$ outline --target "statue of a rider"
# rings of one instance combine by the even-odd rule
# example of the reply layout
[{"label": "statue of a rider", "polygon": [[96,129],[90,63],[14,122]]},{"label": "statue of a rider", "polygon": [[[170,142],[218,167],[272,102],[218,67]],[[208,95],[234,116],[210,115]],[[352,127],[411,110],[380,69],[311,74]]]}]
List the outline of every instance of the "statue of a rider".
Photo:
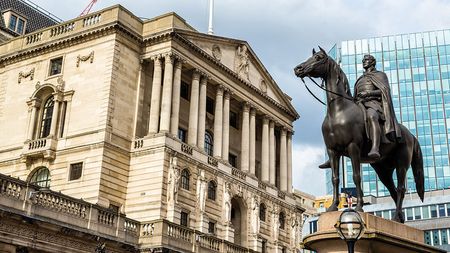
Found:
[{"label": "statue of a rider", "polygon": [[[357,79],[354,90],[354,99],[357,104],[363,108],[365,113],[366,131],[368,137],[372,143],[371,149],[367,156],[374,161],[380,158],[379,148],[380,142],[394,142],[401,139],[401,133],[394,111],[390,91],[388,79],[384,72],[376,70],[376,59],[371,55],[364,55],[362,62],[365,72]],[[328,161],[318,167],[322,168],[330,168],[330,161]]]}]

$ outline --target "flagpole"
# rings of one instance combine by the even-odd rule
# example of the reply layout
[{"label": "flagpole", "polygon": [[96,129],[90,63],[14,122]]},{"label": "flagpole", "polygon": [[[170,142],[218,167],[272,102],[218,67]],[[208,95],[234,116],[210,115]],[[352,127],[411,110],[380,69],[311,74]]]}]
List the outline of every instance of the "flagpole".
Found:
[{"label": "flagpole", "polygon": [[214,0],[209,0],[209,21],[208,30],[208,34],[214,34],[213,29],[213,18],[214,4]]}]

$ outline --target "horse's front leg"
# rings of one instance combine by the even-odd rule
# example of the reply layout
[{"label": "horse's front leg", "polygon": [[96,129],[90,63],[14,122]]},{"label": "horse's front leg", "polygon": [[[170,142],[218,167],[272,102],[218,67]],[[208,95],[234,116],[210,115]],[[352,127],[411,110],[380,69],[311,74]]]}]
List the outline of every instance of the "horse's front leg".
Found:
[{"label": "horse's front leg", "polygon": [[340,199],[339,198],[339,185],[340,181],[339,174],[339,162],[340,156],[336,155],[336,154],[333,150],[329,149],[327,150],[331,165],[332,173],[333,196],[333,198],[332,205],[327,209],[327,213],[329,211],[337,211],[338,209]]},{"label": "horse's front leg", "polygon": [[348,150],[349,156],[351,159],[353,170],[353,180],[356,188],[357,198],[357,204],[355,210],[358,211],[363,211],[363,193],[361,183],[361,178],[360,159],[361,151],[360,146],[354,143],[353,143],[349,145]]}]

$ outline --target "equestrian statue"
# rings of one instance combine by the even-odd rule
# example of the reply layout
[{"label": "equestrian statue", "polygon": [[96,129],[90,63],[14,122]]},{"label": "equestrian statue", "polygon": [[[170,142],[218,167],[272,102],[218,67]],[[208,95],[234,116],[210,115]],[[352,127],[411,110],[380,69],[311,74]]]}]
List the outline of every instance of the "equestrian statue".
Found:
[{"label": "equestrian statue", "polygon": [[[339,204],[339,161],[342,156],[350,157],[353,170],[353,180],[356,187],[357,202],[356,211],[363,211],[363,193],[361,185],[361,163],[369,163],[375,170],[381,182],[385,185],[396,205],[396,209],[393,220],[404,223],[404,216],[402,212],[402,205],[406,189],[407,168],[411,165],[418,195],[423,202],[424,196],[424,183],[423,160],[421,149],[416,137],[409,132],[407,128],[397,122],[392,102],[388,80],[384,72],[376,70],[376,59],[371,55],[365,55],[362,62],[365,73],[356,80],[353,97],[351,94],[347,77],[340,67],[321,47],[317,53],[313,48],[313,55],[294,69],[295,75],[302,79],[306,77],[323,79],[324,83],[327,101],[327,109],[325,118],[322,125],[322,133],[328,154],[329,160],[318,167],[332,169],[333,203],[326,211],[336,211]],[[397,187],[392,177],[395,169],[397,177]]]}]

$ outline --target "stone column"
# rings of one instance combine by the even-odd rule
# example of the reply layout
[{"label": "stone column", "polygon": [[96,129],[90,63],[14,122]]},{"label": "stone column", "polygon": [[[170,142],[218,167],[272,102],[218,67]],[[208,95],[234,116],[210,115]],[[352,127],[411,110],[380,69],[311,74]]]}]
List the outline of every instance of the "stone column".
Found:
[{"label": "stone column", "polygon": [[207,83],[207,78],[208,77],[204,76],[201,78],[200,85],[200,96],[199,101],[198,126],[197,145],[200,150],[204,150],[205,132],[206,109],[206,103]]},{"label": "stone column", "polygon": [[261,160],[261,180],[265,182],[269,182],[269,118],[265,115],[263,119],[262,130],[262,139]]},{"label": "stone column", "polygon": [[241,138],[241,161],[240,166],[242,171],[248,172],[249,170],[249,139],[250,141],[249,132],[250,128],[249,125],[249,118],[250,106],[248,102],[244,102],[243,107],[242,121]]},{"label": "stone column", "polygon": [[57,139],[57,126],[59,111],[60,102],[61,98],[56,94],[54,92],[53,97],[54,104],[53,108],[51,125],[50,130],[50,137],[54,139]]},{"label": "stone column", "polygon": [[256,145],[256,121],[255,123],[256,112],[255,108],[251,108],[250,113],[250,131],[249,136],[250,140],[249,151],[249,169],[251,174],[255,176],[255,169],[256,151],[255,153]]},{"label": "stone column", "polygon": [[162,70],[161,64],[161,60],[160,56],[158,56],[151,59],[154,61],[154,69],[152,87],[151,101],[150,114],[148,132],[150,134],[159,132],[158,131],[158,125],[160,113],[161,88]]},{"label": "stone column", "polygon": [[170,131],[173,136],[178,136],[179,118],[180,96],[181,80],[182,66],[182,62],[179,58],[175,64],[172,97],[172,111],[171,118]]},{"label": "stone column", "polygon": [[276,150],[275,131],[275,123],[272,119],[269,124],[269,174],[270,184],[275,185],[276,183]]},{"label": "stone column", "polygon": [[34,131],[37,127],[36,116],[38,109],[40,106],[41,102],[37,98],[33,98],[33,99],[26,103],[31,107],[31,114],[30,118],[28,131],[27,136],[28,140],[33,140],[34,138]]},{"label": "stone column", "polygon": [[228,161],[229,153],[229,129],[230,123],[229,125],[230,109],[230,92],[226,89],[224,94],[223,109],[223,129],[222,150],[222,158],[224,161]]},{"label": "stone column", "polygon": [[188,144],[194,146],[198,145],[197,144],[197,140],[198,122],[198,117],[199,95],[199,84],[200,74],[197,70],[193,72],[191,87],[190,108],[189,114],[188,139]]},{"label": "stone column", "polygon": [[292,132],[289,132],[287,136],[287,191],[288,193],[292,193]]},{"label": "stone column", "polygon": [[283,191],[287,191],[287,145],[286,141],[287,137],[286,129],[282,127],[280,137],[280,190]]},{"label": "stone column", "polygon": [[214,146],[213,151],[214,157],[218,157],[220,158],[222,154],[222,134],[223,134],[222,130],[223,122],[222,124],[223,116],[223,88],[221,85],[217,88],[215,105],[214,126]]},{"label": "stone column", "polygon": [[169,132],[170,130],[171,113],[172,97],[173,75],[173,67],[174,59],[172,54],[166,54],[165,57],[164,79],[163,86],[161,105],[160,122],[160,132]]}]

